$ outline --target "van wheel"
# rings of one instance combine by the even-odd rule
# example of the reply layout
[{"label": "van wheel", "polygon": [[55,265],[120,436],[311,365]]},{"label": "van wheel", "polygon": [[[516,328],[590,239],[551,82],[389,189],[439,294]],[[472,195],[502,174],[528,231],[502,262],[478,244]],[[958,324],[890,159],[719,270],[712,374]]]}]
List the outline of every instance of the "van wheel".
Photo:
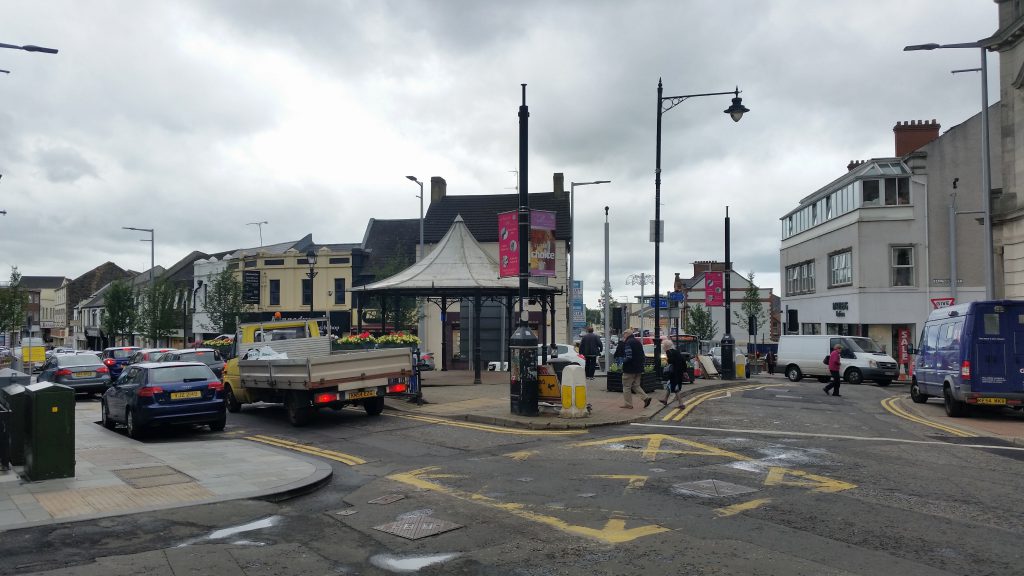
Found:
[{"label": "van wheel", "polygon": [[913,402],[920,404],[926,403],[929,396],[925,394],[921,393],[919,386],[915,378],[912,382],[910,390],[910,395]]},{"label": "van wheel", "polygon": [[230,384],[225,384],[225,395],[227,410],[232,413],[238,413],[241,409],[241,404],[234,395],[232,388]]},{"label": "van wheel", "polygon": [[887,387],[891,384],[891,380],[887,379],[880,379],[882,380],[877,380],[876,383],[879,387]]},{"label": "van wheel", "polygon": [[859,369],[852,368],[847,371],[846,375],[846,379],[849,384],[854,385],[860,385],[863,381],[863,376]]},{"label": "van wheel", "polygon": [[948,385],[944,389],[943,395],[945,411],[949,417],[961,417],[966,415],[967,409],[965,403],[956,400],[953,396],[951,390]]},{"label": "van wheel", "polygon": [[377,416],[381,414],[385,406],[385,397],[381,396],[376,398],[368,399],[363,401],[363,406],[368,416]]},{"label": "van wheel", "polygon": [[297,392],[290,392],[286,399],[285,405],[288,419],[290,424],[297,427],[303,426],[309,423],[315,414],[315,408],[310,405],[308,394]]},{"label": "van wheel", "polygon": [[801,380],[803,376],[801,371],[799,367],[795,365],[791,365],[787,367],[786,374],[789,380],[793,382],[797,382]]}]

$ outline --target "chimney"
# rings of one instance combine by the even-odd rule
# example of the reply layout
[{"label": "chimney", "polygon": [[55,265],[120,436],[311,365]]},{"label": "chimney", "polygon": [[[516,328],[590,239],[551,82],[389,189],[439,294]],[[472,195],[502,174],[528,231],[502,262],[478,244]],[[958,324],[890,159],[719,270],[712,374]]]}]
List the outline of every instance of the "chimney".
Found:
[{"label": "chimney", "polygon": [[431,203],[438,202],[446,197],[446,182],[442,177],[434,176],[431,178],[430,185]]},{"label": "chimney", "polygon": [[863,164],[865,162],[862,160],[851,160],[847,167],[847,171],[851,171],[855,168]]},{"label": "chimney", "polygon": [[555,198],[560,198],[565,197],[564,177],[564,173],[553,173],[553,190]]},{"label": "chimney", "polygon": [[940,126],[933,118],[929,123],[922,120],[897,122],[893,130],[895,134],[895,156],[902,157],[938,138]]}]

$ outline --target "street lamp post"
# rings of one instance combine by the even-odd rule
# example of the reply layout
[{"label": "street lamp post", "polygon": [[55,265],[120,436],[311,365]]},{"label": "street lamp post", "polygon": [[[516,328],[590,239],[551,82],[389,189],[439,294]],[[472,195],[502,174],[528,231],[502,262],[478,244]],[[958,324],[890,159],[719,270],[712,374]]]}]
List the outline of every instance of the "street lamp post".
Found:
[{"label": "street lamp post", "polygon": [[309,305],[310,311],[310,317],[312,317],[314,312],[314,298],[315,294],[314,287],[314,279],[318,274],[314,268],[317,261],[317,255],[315,250],[311,246],[306,253],[307,262],[309,266],[309,272],[307,273],[310,283],[310,301]]},{"label": "street lamp post", "polygon": [[[994,269],[994,254],[991,215],[991,170],[989,134],[987,60],[986,49],[979,41],[965,43],[945,44],[931,43],[905,46],[903,51],[912,51],[954,48],[973,48],[980,49],[981,63],[981,86],[982,108],[981,114],[982,132],[981,144],[982,196],[985,229],[984,234],[985,258],[985,300],[994,300],[994,288],[995,284]],[[956,278],[951,278],[951,284],[955,284]]]},{"label": "street lamp post", "polygon": [[655,179],[655,217],[651,232],[652,239],[655,244],[655,261],[654,282],[655,290],[654,305],[655,327],[654,349],[655,361],[655,373],[660,374],[661,366],[660,351],[660,245],[663,234],[663,228],[660,217],[661,149],[662,115],[689,98],[733,94],[732,103],[724,112],[730,115],[734,122],[738,122],[749,109],[743,106],[738,87],[733,91],[693,94],[663,97],[663,86],[660,77],[657,92],[656,164]]},{"label": "street lamp post", "polygon": [[611,360],[609,316],[610,316],[610,307],[611,291],[609,275],[609,226],[608,217],[609,207],[605,205],[604,242],[604,293],[603,297],[604,311],[604,359],[604,368],[606,372],[609,368]]},{"label": "street lamp post", "polygon": [[568,286],[567,311],[566,315],[567,321],[567,333],[574,339],[576,335],[572,319],[572,311],[575,298],[574,273],[575,249],[574,220],[575,212],[574,203],[575,195],[574,191],[576,186],[595,185],[609,183],[612,181],[601,180],[588,182],[570,182],[570,252]]},{"label": "street lamp post", "polygon": [[640,322],[639,327],[640,333],[638,336],[643,336],[643,316],[644,294],[644,286],[653,283],[653,278],[651,275],[644,273],[640,273],[636,274],[632,274],[626,278],[626,285],[639,285],[641,293],[640,300]]},{"label": "street lamp post", "polygon": [[58,53],[57,49],[43,47],[32,45],[15,45],[0,43],[0,48],[6,48],[22,50],[30,52],[36,52],[54,54]]},{"label": "street lamp post", "polygon": [[[406,176],[407,179],[419,185],[420,193],[417,197],[420,201],[419,244],[419,254],[417,261],[425,256],[424,251],[424,195],[423,182],[419,181],[415,176]],[[418,335],[420,339],[420,347],[421,351],[426,351],[425,311],[423,299],[418,297]]]},{"label": "street lamp post", "polygon": [[150,289],[152,290],[154,283],[155,253],[155,229],[151,229],[132,227],[122,227],[123,229],[128,230],[147,232],[150,234],[150,240],[142,239],[140,241],[151,243],[151,255],[150,280]]},{"label": "street lamp post", "polygon": [[258,222],[251,222],[246,225],[254,225],[258,226],[259,234],[260,247],[264,246],[263,245],[262,236],[262,225],[268,224],[268,221],[262,221]]}]

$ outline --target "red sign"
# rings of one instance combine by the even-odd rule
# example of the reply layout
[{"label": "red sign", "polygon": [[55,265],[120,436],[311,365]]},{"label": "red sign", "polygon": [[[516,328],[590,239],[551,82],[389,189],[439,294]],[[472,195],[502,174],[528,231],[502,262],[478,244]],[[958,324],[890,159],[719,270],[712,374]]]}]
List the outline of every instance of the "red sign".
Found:
[{"label": "red sign", "polygon": [[499,248],[499,277],[517,276],[519,272],[518,214],[517,212],[513,211],[498,214],[498,220],[499,234],[498,238]]},{"label": "red sign", "polygon": [[949,307],[953,305],[956,299],[952,298],[932,298],[931,301],[934,309],[939,309]]},{"label": "red sign", "polygon": [[705,305],[709,307],[719,307],[724,306],[724,276],[723,272],[705,272]]},{"label": "red sign", "polygon": [[897,350],[899,364],[904,365],[908,364],[910,360],[909,355],[907,351],[910,344],[910,330],[906,328],[900,328],[898,331],[898,352]]}]

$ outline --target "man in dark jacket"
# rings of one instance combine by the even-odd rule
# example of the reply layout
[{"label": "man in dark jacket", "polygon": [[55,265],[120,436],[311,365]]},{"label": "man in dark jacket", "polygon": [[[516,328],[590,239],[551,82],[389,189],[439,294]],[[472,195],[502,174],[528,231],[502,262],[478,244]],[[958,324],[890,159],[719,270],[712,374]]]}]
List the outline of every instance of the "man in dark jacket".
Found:
[{"label": "man in dark jacket", "polygon": [[651,399],[642,388],[642,378],[645,362],[645,356],[642,343],[633,335],[632,331],[628,330],[624,334],[625,341],[622,384],[624,403],[623,408],[632,409],[632,393],[638,394],[643,401],[645,409],[651,403]]},{"label": "man in dark jacket", "polygon": [[595,335],[593,326],[587,326],[587,332],[582,338],[579,347],[579,353],[585,357],[585,375],[588,380],[593,380],[597,365],[597,358],[603,351],[603,345],[599,336]]}]

